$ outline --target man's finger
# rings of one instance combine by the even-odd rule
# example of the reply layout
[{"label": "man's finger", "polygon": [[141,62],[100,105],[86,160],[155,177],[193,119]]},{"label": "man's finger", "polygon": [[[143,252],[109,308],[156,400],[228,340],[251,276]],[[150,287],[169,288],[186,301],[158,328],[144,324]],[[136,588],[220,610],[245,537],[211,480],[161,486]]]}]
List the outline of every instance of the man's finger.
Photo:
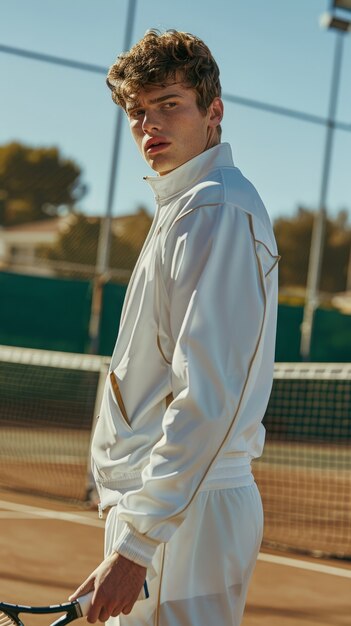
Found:
[{"label": "man's finger", "polygon": [[115,617],[119,615],[121,611],[122,610],[115,608],[111,613],[111,610],[106,609],[108,608],[103,607],[100,612],[97,619],[102,622],[106,622],[109,618],[111,616]]},{"label": "man's finger", "polygon": [[69,597],[69,601],[73,601],[75,600],[79,597],[89,592],[94,590],[94,579],[89,578],[72,593]]},{"label": "man's finger", "polygon": [[112,617],[117,617],[120,613],[121,611],[119,607],[117,608],[115,608],[111,614]]},{"label": "man's finger", "polygon": [[103,619],[101,619],[100,615],[102,614],[103,610],[101,607],[101,603],[98,603],[93,601],[87,615],[87,621],[90,623],[95,623],[99,618],[101,622],[102,621],[106,621],[108,619],[109,615]]},{"label": "man's finger", "polygon": [[134,603],[127,605],[123,608],[122,613],[127,615],[128,614],[132,611],[134,604]]}]

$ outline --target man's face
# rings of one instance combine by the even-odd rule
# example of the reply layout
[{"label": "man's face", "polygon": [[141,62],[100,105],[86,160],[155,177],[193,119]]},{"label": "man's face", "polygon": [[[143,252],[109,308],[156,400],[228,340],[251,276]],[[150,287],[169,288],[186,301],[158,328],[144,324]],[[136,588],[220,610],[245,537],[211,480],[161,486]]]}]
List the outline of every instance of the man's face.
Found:
[{"label": "man's face", "polygon": [[198,109],[195,91],[180,82],[171,82],[161,86],[152,86],[142,89],[135,98],[130,101],[127,106],[127,113],[132,134],[142,155],[150,166],[161,175],[168,173],[209,148],[219,143],[216,127],[220,124],[223,112],[223,105],[221,99],[216,97],[206,113]]}]

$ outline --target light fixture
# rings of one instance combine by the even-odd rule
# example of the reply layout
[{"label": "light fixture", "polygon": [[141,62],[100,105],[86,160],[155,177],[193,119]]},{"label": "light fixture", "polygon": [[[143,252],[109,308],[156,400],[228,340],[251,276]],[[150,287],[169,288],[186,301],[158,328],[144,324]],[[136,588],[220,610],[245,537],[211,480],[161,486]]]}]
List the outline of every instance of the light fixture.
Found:
[{"label": "light fixture", "polygon": [[351,22],[336,16],[329,13],[323,13],[320,19],[321,26],[330,29],[335,29],[344,32],[351,32]]},{"label": "light fixture", "polygon": [[351,11],[351,0],[332,0],[332,4],[333,8],[346,10]]}]

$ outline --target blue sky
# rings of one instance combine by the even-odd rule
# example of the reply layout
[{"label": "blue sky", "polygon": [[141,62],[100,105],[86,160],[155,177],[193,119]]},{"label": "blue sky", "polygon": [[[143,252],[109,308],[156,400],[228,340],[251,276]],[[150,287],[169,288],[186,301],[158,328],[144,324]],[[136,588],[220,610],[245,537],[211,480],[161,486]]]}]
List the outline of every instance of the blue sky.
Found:
[{"label": "blue sky", "polygon": [[[148,28],[174,28],[191,32],[203,38],[211,49],[220,67],[223,92],[327,117],[333,58],[336,34],[319,27],[319,16],[328,9],[328,0],[296,0],[292,2],[277,0],[176,0],[138,0],[132,42],[137,41]],[[83,179],[90,191],[79,206],[88,214],[103,214],[106,206],[116,108],[104,83],[104,76],[12,56],[0,52],[0,97],[1,107],[0,144],[15,140],[31,145],[58,146],[64,156],[74,159],[83,170]],[[319,197],[326,128],[226,102],[222,139],[231,143],[236,164],[258,189],[272,218],[293,214],[299,205],[317,209]],[[0,0],[0,44],[12,46],[108,67],[122,50],[128,0]],[[139,155],[124,124],[113,215],[133,212],[141,204],[153,213],[153,197],[142,177],[150,171]],[[351,133],[336,130],[327,205],[330,213],[335,214],[341,208],[351,208]],[[351,35],[345,39],[337,120],[351,124]]]}]

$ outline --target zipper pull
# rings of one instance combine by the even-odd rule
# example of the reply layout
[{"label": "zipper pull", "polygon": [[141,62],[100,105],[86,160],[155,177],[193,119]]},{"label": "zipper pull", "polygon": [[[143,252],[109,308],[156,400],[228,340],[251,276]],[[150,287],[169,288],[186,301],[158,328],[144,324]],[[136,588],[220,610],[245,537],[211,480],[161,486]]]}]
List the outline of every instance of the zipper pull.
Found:
[{"label": "zipper pull", "polygon": [[103,511],[101,502],[99,502],[98,505],[98,515],[99,519],[103,519]]}]

